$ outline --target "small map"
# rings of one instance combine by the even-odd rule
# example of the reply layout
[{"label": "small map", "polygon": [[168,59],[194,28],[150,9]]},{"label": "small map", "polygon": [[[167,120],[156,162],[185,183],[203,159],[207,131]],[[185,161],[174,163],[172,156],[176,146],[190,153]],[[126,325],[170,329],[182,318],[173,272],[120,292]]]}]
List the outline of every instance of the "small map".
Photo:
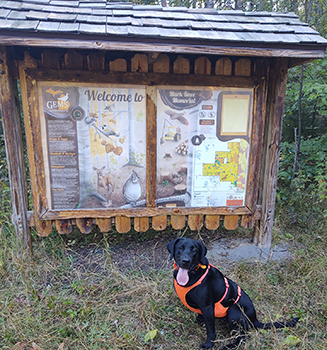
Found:
[{"label": "small map", "polygon": [[195,175],[193,181],[193,205],[204,206],[240,206],[244,205],[245,196],[246,190],[247,166],[249,149],[249,145],[247,141],[243,139],[235,139],[229,142],[222,142],[215,138],[207,138],[201,145],[196,148],[195,155],[193,173]]},{"label": "small map", "polygon": [[229,151],[219,151],[215,152],[215,159],[214,163],[210,164],[203,164],[203,176],[219,176],[220,182],[224,182],[228,181],[236,188],[240,191],[244,191],[245,187],[247,156],[248,144],[245,140],[241,140],[238,142],[228,142],[228,147]]}]

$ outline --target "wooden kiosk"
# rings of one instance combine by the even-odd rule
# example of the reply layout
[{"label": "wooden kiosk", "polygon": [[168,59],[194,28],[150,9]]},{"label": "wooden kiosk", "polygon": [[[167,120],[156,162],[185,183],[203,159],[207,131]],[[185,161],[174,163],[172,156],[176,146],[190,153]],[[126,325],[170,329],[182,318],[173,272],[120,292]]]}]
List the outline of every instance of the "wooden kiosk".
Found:
[{"label": "wooden kiosk", "polygon": [[[207,9],[167,8],[159,6],[136,6],[129,3],[108,3],[104,0],[63,2],[48,0],[0,0],[0,62],[1,108],[10,179],[14,222],[17,234],[26,247],[30,246],[29,227],[34,226],[41,237],[49,235],[54,224],[59,233],[70,233],[74,223],[84,233],[90,233],[93,225],[98,225],[101,231],[109,232],[113,224],[118,232],[129,232],[133,223],[135,231],[144,232],[151,226],[155,230],[164,230],[169,222],[174,229],[181,229],[187,225],[194,231],[205,225],[210,230],[218,229],[221,219],[226,229],[234,229],[239,225],[254,229],[254,243],[263,247],[270,247],[274,212],[287,68],[323,57],[327,42],[292,13],[248,13]],[[33,201],[33,208],[28,208],[22,132],[17,81],[20,85]]]}]

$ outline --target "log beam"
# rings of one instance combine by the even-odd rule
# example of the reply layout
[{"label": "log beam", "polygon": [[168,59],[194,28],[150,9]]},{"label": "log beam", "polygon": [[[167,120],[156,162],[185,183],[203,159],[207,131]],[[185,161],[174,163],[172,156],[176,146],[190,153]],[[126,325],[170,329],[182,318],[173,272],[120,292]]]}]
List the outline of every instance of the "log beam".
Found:
[{"label": "log beam", "polygon": [[253,239],[255,245],[264,248],[270,248],[271,244],[276,195],[278,170],[282,129],[287,76],[287,70],[289,66],[289,60],[286,58],[277,58],[273,63],[269,73],[268,90],[267,108],[265,130],[265,140],[264,145],[261,178],[261,187],[259,193],[259,205],[262,204],[262,212],[261,219],[256,222]]},{"label": "log beam", "polygon": [[13,61],[10,50],[2,45],[0,48],[0,96],[2,120],[8,166],[13,211],[12,220],[15,228],[19,249],[21,253],[25,250],[32,254],[32,248],[30,230],[28,224],[27,212],[28,208],[26,176],[24,156],[22,131],[19,107],[19,103],[17,87],[17,83],[13,78],[11,69],[11,65]]}]

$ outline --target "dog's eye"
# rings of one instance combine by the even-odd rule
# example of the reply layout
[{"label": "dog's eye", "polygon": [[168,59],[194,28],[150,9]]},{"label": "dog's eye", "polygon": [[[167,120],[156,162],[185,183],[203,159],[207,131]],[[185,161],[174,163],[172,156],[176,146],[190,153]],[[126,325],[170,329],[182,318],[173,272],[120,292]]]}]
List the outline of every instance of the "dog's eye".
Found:
[{"label": "dog's eye", "polygon": [[195,247],[192,247],[191,250],[193,252],[197,252],[199,250]]}]

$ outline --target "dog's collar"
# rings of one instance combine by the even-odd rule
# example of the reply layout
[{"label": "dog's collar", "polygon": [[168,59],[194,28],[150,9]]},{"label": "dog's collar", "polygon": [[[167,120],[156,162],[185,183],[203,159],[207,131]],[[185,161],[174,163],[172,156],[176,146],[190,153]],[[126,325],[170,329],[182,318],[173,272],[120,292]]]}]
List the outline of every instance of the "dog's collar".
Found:
[{"label": "dog's collar", "polygon": [[[195,270],[196,272],[199,268],[203,269],[206,269],[207,267],[208,266],[200,263],[199,263]],[[174,262],[174,268],[177,272],[178,268],[178,264],[177,266],[176,262]]]}]

